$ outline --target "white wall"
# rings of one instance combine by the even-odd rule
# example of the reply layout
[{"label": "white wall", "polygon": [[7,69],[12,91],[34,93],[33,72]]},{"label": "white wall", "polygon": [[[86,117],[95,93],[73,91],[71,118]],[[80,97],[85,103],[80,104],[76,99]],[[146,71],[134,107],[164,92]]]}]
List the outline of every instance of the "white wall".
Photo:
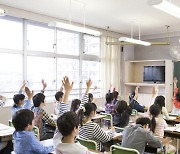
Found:
[{"label": "white wall", "polygon": [[[134,52],[134,56],[135,60],[148,60],[165,59],[174,59],[170,56],[169,52],[171,47],[176,46],[180,46],[180,45],[179,41],[180,37],[175,36],[177,37],[172,37],[170,41],[170,45],[152,45],[148,47],[142,46],[135,46]],[[155,39],[147,40],[145,41],[158,42],[167,42],[168,38],[158,38],[160,39]]]}]

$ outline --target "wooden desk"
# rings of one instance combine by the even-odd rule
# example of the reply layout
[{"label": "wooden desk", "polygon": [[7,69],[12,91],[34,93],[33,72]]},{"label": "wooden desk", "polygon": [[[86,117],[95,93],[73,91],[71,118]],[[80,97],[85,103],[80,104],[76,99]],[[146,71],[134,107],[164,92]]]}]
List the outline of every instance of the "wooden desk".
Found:
[{"label": "wooden desk", "polygon": [[0,124],[0,141],[8,141],[12,140],[12,135],[15,130],[14,128],[3,124]]}]

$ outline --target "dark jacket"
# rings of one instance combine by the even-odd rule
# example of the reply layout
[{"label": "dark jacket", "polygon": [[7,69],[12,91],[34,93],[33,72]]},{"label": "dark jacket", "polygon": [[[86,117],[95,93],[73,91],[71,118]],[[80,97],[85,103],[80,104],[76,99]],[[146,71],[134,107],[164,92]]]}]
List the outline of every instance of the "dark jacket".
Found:
[{"label": "dark jacket", "polygon": [[129,101],[129,103],[132,108],[133,109],[137,110],[139,112],[144,112],[145,110],[145,106],[141,106],[136,100],[133,99]]}]

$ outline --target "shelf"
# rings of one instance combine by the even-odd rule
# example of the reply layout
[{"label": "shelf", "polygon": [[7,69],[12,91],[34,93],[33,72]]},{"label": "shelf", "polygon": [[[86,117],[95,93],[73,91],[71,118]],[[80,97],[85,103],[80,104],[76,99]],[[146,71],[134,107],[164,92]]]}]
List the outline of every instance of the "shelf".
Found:
[{"label": "shelf", "polygon": [[156,83],[158,84],[154,83],[125,83],[125,86],[144,86],[151,87],[157,85],[159,86],[157,87],[165,87],[165,84],[163,83]]},{"label": "shelf", "polygon": [[125,62],[130,62],[134,63],[138,62],[136,63],[143,62],[165,62],[165,60],[161,59],[163,60],[139,60],[127,61]]}]

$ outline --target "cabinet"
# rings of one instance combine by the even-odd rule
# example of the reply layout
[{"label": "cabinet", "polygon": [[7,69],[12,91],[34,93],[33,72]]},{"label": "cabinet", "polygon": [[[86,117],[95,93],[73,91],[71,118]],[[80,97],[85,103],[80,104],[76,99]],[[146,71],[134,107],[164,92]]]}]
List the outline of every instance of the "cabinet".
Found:
[{"label": "cabinet", "polygon": [[172,60],[143,60],[139,61],[126,61],[125,64],[125,81],[124,85],[125,89],[125,99],[128,103],[128,96],[133,89],[134,91],[137,84],[140,87],[139,90],[138,100],[140,104],[147,106],[150,106],[151,104],[152,92],[152,87],[156,84],[152,82],[144,82],[143,79],[144,66],[165,66],[165,82],[163,83],[156,83],[158,85],[159,93],[157,94],[165,96],[166,100],[166,106],[168,110],[169,111],[173,110],[172,109],[173,85],[173,64]]}]

